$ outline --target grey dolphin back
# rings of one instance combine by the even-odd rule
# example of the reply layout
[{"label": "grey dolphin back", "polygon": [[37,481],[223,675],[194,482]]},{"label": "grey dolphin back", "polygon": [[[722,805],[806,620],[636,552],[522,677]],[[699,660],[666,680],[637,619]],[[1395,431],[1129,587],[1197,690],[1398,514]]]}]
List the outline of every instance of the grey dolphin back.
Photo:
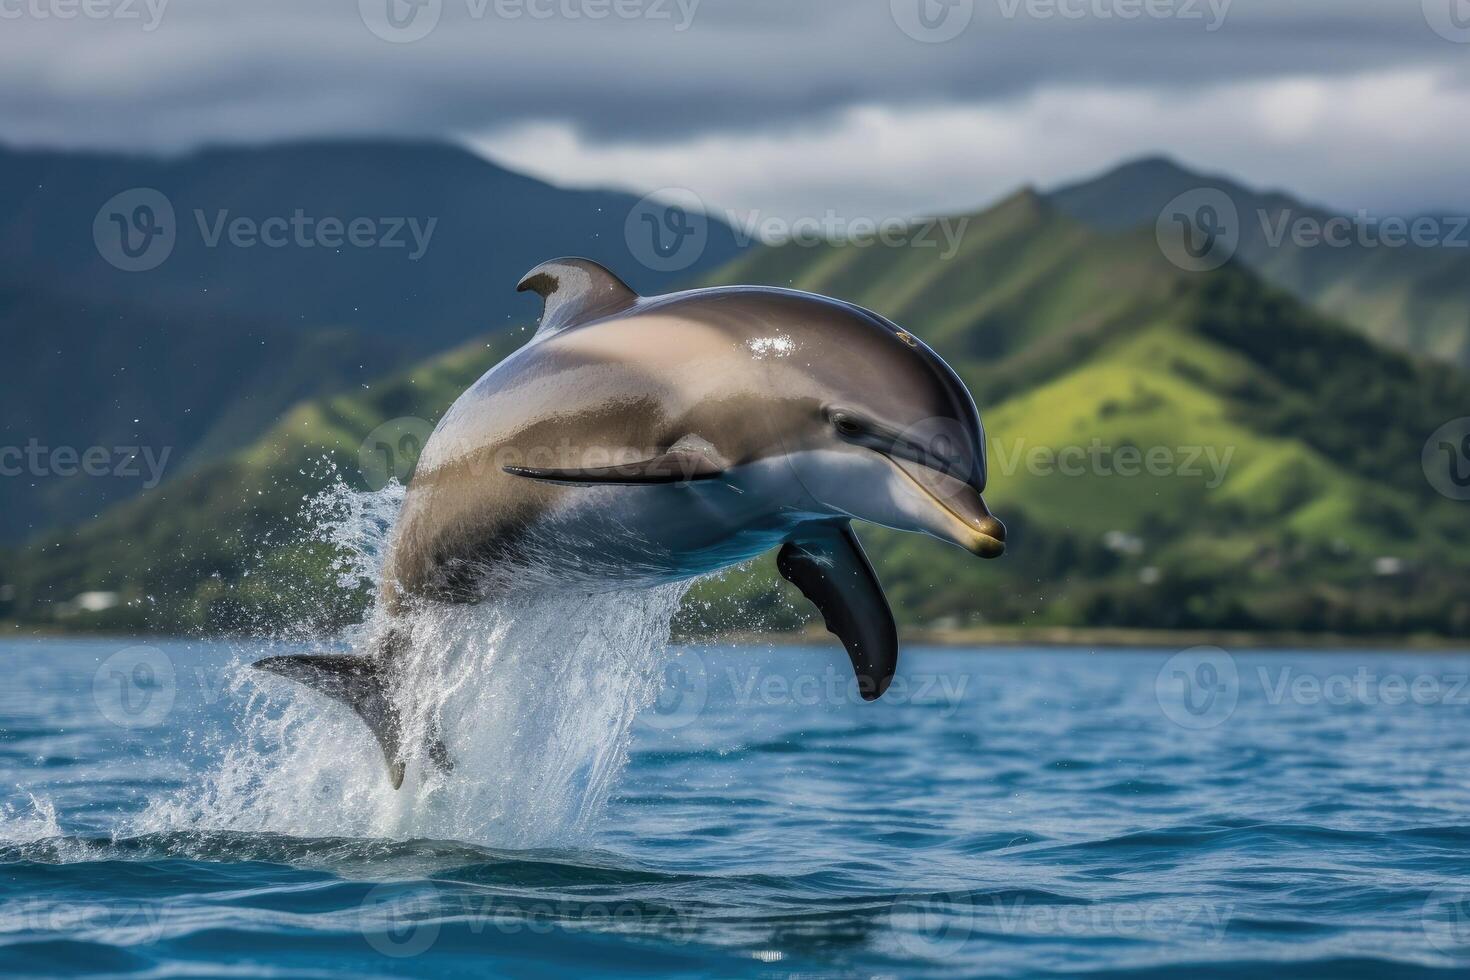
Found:
[{"label": "grey dolphin back", "polygon": [[633,307],[641,298],[615,274],[600,264],[585,258],[565,257],[542,263],[525,275],[517,286],[517,292],[532,291],[544,298],[544,310],[535,337],[540,338],[579,324],[618,314]]},{"label": "grey dolphin back", "polygon": [[896,626],[883,590],[849,523],[810,525],[781,548],[776,559],[781,576],[796,585],[822,614],[827,629],[841,640],[849,655],[858,681],[860,695],[867,701],[877,700],[887,690],[897,666],[898,646]]}]

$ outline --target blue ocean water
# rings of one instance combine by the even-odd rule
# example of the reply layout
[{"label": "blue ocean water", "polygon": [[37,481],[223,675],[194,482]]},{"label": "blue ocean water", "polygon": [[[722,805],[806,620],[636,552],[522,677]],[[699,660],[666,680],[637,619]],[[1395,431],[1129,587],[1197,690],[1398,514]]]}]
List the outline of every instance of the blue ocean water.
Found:
[{"label": "blue ocean water", "polygon": [[[569,788],[506,772],[507,809],[486,796],[453,819],[483,807],[482,840],[365,836],[362,826],[415,826],[414,799],[318,774],[284,811],[259,716],[275,716],[234,666],[256,652],[239,644],[54,640],[0,642],[0,972],[37,975],[250,976],[404,975],[993,976],[1406,976],[1470,972],[1470,656],[1457,654],[908,649],[899,682],[881,704],[860,703],[837,648],[697,647],[677,650],[656,705],[634,723],[625,769],[606,763],[612,795],[591,820],[569,822],[555,846],[506,847],[496,827],[548,825]],[[360,746],[328,744],[308,759],[322,769],[373,765]],[[530,741],[595,737],[559,722]]]}]

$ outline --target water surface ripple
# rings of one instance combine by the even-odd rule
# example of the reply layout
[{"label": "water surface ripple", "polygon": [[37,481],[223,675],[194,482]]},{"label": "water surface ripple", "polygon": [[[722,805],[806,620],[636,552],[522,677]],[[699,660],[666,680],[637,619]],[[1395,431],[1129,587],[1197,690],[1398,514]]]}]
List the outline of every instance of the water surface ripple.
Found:
[{"label": "water surface ripple", "polygon": [[[844,655],[831,648],[685,648],[672,663],[658,706],[637,722],[629,760],[599,821],[552,846],[523,849],[476,841],[335,836],[188,822],[177,805],[236,745],[254,703],[231,678],[231,664],[254,653],[237,645],[150,641],[172,672],[116,676],[102,669],[126,642],[57,640],[0,643],[8,678],[0,693],[0,972],[25,975],[257,976],[414,975],[616,976],[673,975],[1302,976],[1459,975],[1470,969],[1470,715],[1470,655],[1274,652],[1170,661],[1171,652],[907,650],[899,687],[877,706],[850,697]],[[1174,684],[1198,684],[1187,703],[1169,697]],[[331,825],[331,813],[314,813],[307,826]]]}]

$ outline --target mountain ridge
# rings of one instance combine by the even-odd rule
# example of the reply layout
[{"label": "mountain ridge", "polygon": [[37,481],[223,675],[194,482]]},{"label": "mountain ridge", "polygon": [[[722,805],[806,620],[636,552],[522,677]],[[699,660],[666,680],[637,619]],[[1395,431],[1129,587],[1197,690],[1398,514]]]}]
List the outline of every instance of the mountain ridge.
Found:
[{"label": "mountain ridge", "polygon": [[[1103,231],[1154,227],[1166,205],[1205,191],[1219,191],[1233,204],[1240,237],[1234,256],[1267,280],[1316,309],[1388,345],[1470,368],[1470,254],[1470,216],[1441,216],[1437,230],[1441,243],[1432,247],[1387,245],[1381,230],[1384,221],[1402,218],[1406,224],[1428,216],[1370,215],[1368,224],[1324,206],[1304,202],[1282,190],[1257,191],[1229,177],[1197,173],[1168,157],[1152,156],[1120,164],[1094,177],[1053,189],[1046,196],[1066,214]],[[1343,231],[1344,217],[1353,231]]]},{"label": "mountain ridge", "polygon": [[[1105,234],[1069,217],[1047,199],[1023,192],[974,217],[952,259],[913,247],[793,244],[756,248],[704,278],[710,285],[736,281],[828,291],[881,312],[929,341],[962,374],[980,402],[992,443],[991,504],[1011,528],[1011,551],[1000,563],[981,563],[935,542],[867,527],[860,529],[902,621],[1214,629],[1300,628],[1328,633],[1453,632],[1470,627],[1465,549],[1470,537],[1457,506],[1432,491],[1418,465],[1423,439],[1470,398],[1470,385],[1452,368],[1415,362],[1316,314],[1240,265],[1195,275],[1170,266],[1146,231]],[[523,338],[501,334],[442,355],[364,391],[303,403],[253,447],[112,511],[78,533],[37,544],[12,563],[13,617],[50,622],[51,610],[83,589],[114,590],[133,603],[89,623],[133,628],[246,629],[284,622],[350,622],[364,598],[337,587],[329,548],[301,529],[301,500],[356,466],[357,446],[372,427],[402,415],[436,418],[461,391]],[[797,625],[799,615],[767,559],[694,586],[682,629]],[[1096,445],[1105,460],[1070,475],[1059,462]]]}]

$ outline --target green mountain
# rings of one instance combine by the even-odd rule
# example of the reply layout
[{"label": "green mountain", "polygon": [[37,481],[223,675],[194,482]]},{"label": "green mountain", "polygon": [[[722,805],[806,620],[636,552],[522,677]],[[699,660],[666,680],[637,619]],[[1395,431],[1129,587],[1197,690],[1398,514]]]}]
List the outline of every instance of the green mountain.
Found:
[{"label": "green mountain", "polygon": [[[0,390],[0,447],[5,447],[4,507],[0,507],[0,541],[24,541],[43,529],[76,525],[159,481],[250,444],[296,403],[328,392],[362,387],[391,370],[402,354],[397,344],[344,329],[287,330],[217,317],[206,327],[191,318],[139,311],[128,306],[48,293],[29,285],[0,283],[0,342],[12,365]],[[81,472],[74,456],[90,451],[103,454],[91,473]]]},{"label": "green mountain", "polygon": [[[1162,259],[1151,230],[1107,233],[1074,220],[1029,190],[969,219],[955,256],[918,246],[788,245],[753,250],[713,275],[712,281],[764,283],[832,293],[878,310],[932,342],[966,378],[983,410],[990,438],[991,506],[1011,527],[1009,555],[988,564],[927,538],[862,529],[899,615],[908,624],[966,623],[1458,633],[1470,626],[1470,531],[1461,505],[1436,494],[1421,471],[1420,452],[1430,433],[1470,405],[1470,384],[1453,368],[1416,363],[1318,315],[1237,265],[1206,274],[1185,274]],[[85,590],[116,590],[134,604],[77,621],[95,625],[211,628],[351,617],[361,599],[331,584],[331,550],[301,532],[303,501],[333,474],[355,474],[362,436],[386,420],[413,414],[434,419],[464,387],[518,339],[467,346],[371,389],[302,404],[251,448],[123,505],[78,532],[38,543],[6,563],[12,618],[47,622],[61,602]],[[764,562],[698,585],[686,609],[687,628],[790,624],[807,614]]]},{"label": "green mountain", "polygon": [[1267,280],[1324,313],[1391,347],[1427,355],[1467,368],[1470,364],[1470,218],[1417,216],[1432,222],[1424,239],[1436,244],[1415,244],[1412,225],[1397,229],[1387,224],[1393,215],[1339,215],[1279,192],[1258,192],[1225,177],[1195,173],[1167,159],[1151,158],[1125,164],[1101,176],[1051,193],[1049,198],[1063,212],[1101,230],[1114,232],[1141,227],[1153,228],[1169,202],[1193,191],[1219,190],[1234,203],[1239,230],[1237,258]]}]

